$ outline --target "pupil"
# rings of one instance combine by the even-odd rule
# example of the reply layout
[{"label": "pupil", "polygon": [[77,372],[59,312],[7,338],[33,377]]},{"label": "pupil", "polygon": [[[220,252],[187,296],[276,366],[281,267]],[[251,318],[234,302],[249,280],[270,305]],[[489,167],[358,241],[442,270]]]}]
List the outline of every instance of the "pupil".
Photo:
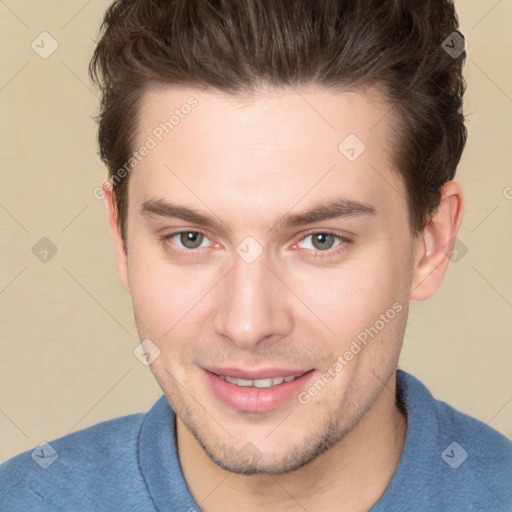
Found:
[{"label": "pupil", "polygon": [[190,232],[185,232],[180,235],[181,242],[185,247],[190,248],[196,248],[200,246],[202,241],[202,236],[200,233]]},{"label": "pupil", "polygon": [[334,240],[332,236],[333,235],[322,234],[324,233],[319,233],[313,237],[313,243],[317,249],[328,249],[331,247]]}]

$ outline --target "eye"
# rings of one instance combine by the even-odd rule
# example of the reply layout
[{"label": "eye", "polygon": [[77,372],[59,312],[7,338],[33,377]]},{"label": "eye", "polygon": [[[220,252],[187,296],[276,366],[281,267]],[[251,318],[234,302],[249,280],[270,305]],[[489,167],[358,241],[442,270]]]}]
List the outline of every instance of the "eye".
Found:
[{"label": "eye", "polygon": [[320,251],[331,249],[335,242],[335,236],[331,234],[325,233],[315,233],[309,235],[304,238],[304,240],[311,238],[311,242],[313,249],[322,250]]},{"label": "eye", "polygon": [[327,232],[315,232],[307,235],[297,244],[300,248],[313,250],[319,252],[326,252],[333,253],[338,251],[329,251],[334,248],[342,248],[350,243],[351,241],[342,236]]},{"label": "eye", "polygon": [[173,243],[180,244],[186,249],[191,250],[196,249],[201,247],[204,241],[208,240],[205,234],[197,231],[183,231],[175,233],[168,236],[167,240]]}]

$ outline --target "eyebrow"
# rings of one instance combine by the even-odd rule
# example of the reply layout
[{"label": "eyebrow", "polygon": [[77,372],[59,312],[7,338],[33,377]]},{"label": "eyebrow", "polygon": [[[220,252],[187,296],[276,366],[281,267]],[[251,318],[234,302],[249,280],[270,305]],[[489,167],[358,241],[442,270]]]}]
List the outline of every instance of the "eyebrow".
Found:
[{"label": "eyebrow", "polygon": [[[302,212],[285,214],[276,219],[272,225],[272,228],[284,229],[306,225],[322,221],[368,215],[374,216],[377,212],[374,206],[367,203],[341,198],[337,198],[314,206]],[[188,222],[204,226],[206,228],[217,230],[226,230],[226,224],[213,215],[181,205],[173,204],[160,199],[152,199],[143,203],[140,210],[140,214],[146,216],[152,215],[161,217],[178,218]]]}]

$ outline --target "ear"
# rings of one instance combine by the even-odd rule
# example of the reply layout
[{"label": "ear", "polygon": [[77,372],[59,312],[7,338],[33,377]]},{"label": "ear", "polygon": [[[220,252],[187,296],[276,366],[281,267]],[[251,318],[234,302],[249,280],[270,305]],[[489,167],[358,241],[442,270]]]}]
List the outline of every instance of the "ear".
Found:
[{"label": "ear", "polygon": [[124,242],[121,231],[114,191],[111,183],[107,179],[102,186],[107,212],[108,222],[114,246],[118,274],[123,287],[127,293],[130,293],[128,277],[128,272],[127,255]]},{"label": "ear", "polygon": [[463,214],[463,197],[461,185],[453,181],[449,181],[442,187],[440,204],[434,214],[418,236],[415,251],[415,261],[413,278],[409,296],[410,300],[423,301],[433,296],[440,286],[446,272],[458,231],[462,222]]}]

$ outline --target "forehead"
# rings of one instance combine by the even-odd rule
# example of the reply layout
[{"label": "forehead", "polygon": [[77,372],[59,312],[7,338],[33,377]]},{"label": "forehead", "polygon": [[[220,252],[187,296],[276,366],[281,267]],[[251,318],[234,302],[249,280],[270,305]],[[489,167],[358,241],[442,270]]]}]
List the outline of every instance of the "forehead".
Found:
[{"label": "forehead", "polygon": [[151,149],[131,173],[130,190],[139,204],[155,197],[178,199],[197,205],[200,198],[207,198],[221,210],[226,197],[237,211],[270,209],[268,204],[291,208],[299,199],[305,207],[308,201],[317,202],[319,197],[333,194],[367,202],[395,202],[403,192],[401,181],[393,170],[390,161],[389,143],[392,137],[392,129],[387,118],[391,107],[375,90],[353,91],[336,91],[324,88],[310,87],[264,90],[255,95],[235,96],[216,91],[205,91],[192,88],[161,87],[150,90],[144,94],[136,131],[136,149],[150,142]]},{"label": "forehead", "polygon": [[[214,90],[205,91],[189,88],[156,87],[149,89],[143,94],[137,133],[139,139],[148,133],[165,131],[161,135],[170,144],[175,140],[194,139],[202,144],[225,142],[229,136],[232,144],[285,145],[296,151],[318,148],[320,142],[322,149],[338,149],[339,138],[350,133],[366,138],[364,142],[375,147],[382,141],[382,136],[389,128],[384,118],[390,110],[389,105],[383,96],[373,89],[339,91],[311,86],[259,90],[253,94],[233,95]],[[169,121],[172,126],[168,134],[163,125]],[[192,102],[195,106],[189,107]]]}]

